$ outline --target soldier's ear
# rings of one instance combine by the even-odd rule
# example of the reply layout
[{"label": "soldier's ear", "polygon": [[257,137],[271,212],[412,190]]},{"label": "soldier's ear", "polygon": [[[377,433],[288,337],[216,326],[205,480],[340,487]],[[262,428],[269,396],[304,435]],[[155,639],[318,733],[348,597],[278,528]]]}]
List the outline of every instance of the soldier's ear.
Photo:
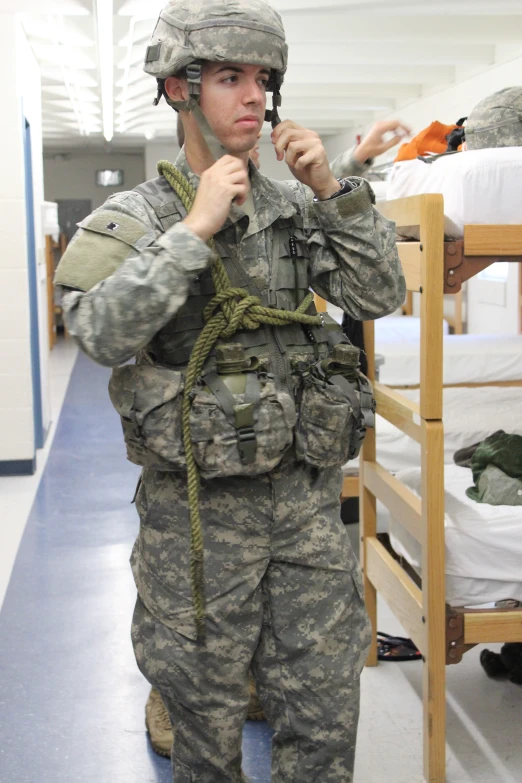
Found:
[{"label": "soldier's ear", "polygon": [[186,80],[173,76],[169,76],[165,81],[165,91],[170,99],[177,102],[188,100],[189,96],[188,85]]}]

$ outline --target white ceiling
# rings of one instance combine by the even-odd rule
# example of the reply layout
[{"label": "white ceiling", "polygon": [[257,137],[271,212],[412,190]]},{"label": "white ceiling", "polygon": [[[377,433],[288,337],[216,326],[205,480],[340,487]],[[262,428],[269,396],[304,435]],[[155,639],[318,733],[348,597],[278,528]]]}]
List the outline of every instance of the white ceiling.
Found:
[{"label": "white ceiling", "polygon": [[[498,62],[520,55],[522,42],[522,0],[422,0],[323,0],[322,6],[315,0],[271,0],[283,17],[290,49],[290,63],[283,90],[282,118],[289,117],[326,135],[353,129],[356,133],[374,119],[428,93],[486,69]],[[22,12],[23,25],[42,71],[44,139],[48,146],[95,145],[104,144],[100,57],[107,50],[99,47],[95,12],[96,0],[2,0],[2,11]],[[175,125],[173,113],[164,102],[154,108],[155,81],[142,72],[144,52],[158,13],[167,0],[98,0],[108,7],[113,6],[114,146],[135,146],[147,138],[161,140],[172,136]]]}]

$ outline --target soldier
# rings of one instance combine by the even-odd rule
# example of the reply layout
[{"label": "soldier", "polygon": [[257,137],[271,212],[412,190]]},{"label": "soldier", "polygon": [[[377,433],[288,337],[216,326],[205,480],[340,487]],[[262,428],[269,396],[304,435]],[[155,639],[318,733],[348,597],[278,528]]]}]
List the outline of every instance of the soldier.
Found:
[{"label": "soldier", "polygon": [[[339,155],[331,164],[331,169],[338,177],[363,176],[373,163],[374,158],[394,147],[410,133],[410,129],[399,120],[393,119],[374,123],[367,135],[357,146]],[[145,721],[152,747],[159,755],[170,757],[173,743],[173,730],[167,709],[158,690],[152,686],[145,707]],[[343,322],[343,330],[353,344],[361,348],[361,368],[363,373],[367,372],[362,331],[362,323],[349,318],[345,315]],[[265,717],[257,695],[254,678],[249,675],[249,700],[247,712],[247,720],[264,720]],[[256,168],[260,169],[260,152],[259,147],[260,131],[255,146],[250,150],[249,155]],[[181,117],[178,113],[177,122],[177,139],[180,149],[184,146],[185,136]],[[385,138],[391,133],[391,138]]]},{"label": "soldier", "polygon": [[[175,783],[239,783],[241,779],[241,733],[248,703],[248,669],[252,668],[267,717],[274,730],[272,781],[351,782],[359,707],[359,680],[370,637],[359,569],[339,516],[340,466],[358,450],[372,397],[342,344],[343,336],[315,314],[309,287],[353,316],[368,320],[391,313],[404,299],[405,286],[396,249],[394,226],[374,211],[371,187],[361,178],[334,179],[320,137],[290,121],[279,122],[280,89],[288,60],[281,17],[263,0],[172,0],[162,12],[146,56],[145,70],[158,79],[158,95],[181,113],[187,140],[174,165],[162,162],[158,179],[110,199],[81,224],[57,271],[56,283],[65,288],[64,309],[68,329],[88,356],[113,368],[109,392],[123,423],[129,459],[144,466],[136,498],[141,524],[131,561],[138,592],[132,627],[133,648],[142,674],[160,691],[177,732],[172,754]],[[272,138],[278,160],[285,160],[298,181],[279,187],[247,161],[264,119],[267,91],[273,91]]]}]

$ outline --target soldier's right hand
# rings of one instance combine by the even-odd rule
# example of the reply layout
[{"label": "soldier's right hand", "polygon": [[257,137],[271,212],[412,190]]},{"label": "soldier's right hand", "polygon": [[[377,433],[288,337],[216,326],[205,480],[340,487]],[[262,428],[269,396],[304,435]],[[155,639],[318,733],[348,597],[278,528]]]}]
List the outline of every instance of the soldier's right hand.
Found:
[{"label": "soldier's right hand", "polygon": [[247,165],[238,158],[226,154],[210,167],[202,173],[195,200],[191,210],[183,222],[198,236],[206,242],[216,233],[220,230],[227,218],[233,200],[239,207],[245,202],[250,186]]}]

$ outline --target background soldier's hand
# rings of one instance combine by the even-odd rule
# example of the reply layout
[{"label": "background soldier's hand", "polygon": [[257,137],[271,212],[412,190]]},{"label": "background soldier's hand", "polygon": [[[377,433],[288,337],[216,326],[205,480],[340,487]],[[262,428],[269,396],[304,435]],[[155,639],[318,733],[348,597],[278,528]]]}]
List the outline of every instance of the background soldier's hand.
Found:
[{"label": "background soldier's hand", "polygon": [[271,135],[272,142],[275,148],[277,158],[280,162],[284,159],[293,175],[301,182],[311,188],[317,198],[322,200],[328,198],[340,189],[339,183],[334,177],[330,169],[328,159],[320,137],[314,132],[287,120],[276,126]]},{"label": "background soldier's hand", "polygon": [[[353,156],[358,162],[363,163],[368,159],[372,159],[389,150],[410,135],[411,130],[399,120],[393,119],[394,120],[380,121],[375,123],[372,127],[367,135],[356,148],[353,153]],[[391,133],[391,137],[385,138]]]},{"label": "background soldier's hand", "polygon": [[205,242],[213,235],[219,231],[227,218],[233,200],[239,206],[245,202],[250,185],[248,174],[248,170],[243,162],[237,158],[229,155],[225,155],[209,168],[203,172],[192,209],[183,222],[197,235]]}]

